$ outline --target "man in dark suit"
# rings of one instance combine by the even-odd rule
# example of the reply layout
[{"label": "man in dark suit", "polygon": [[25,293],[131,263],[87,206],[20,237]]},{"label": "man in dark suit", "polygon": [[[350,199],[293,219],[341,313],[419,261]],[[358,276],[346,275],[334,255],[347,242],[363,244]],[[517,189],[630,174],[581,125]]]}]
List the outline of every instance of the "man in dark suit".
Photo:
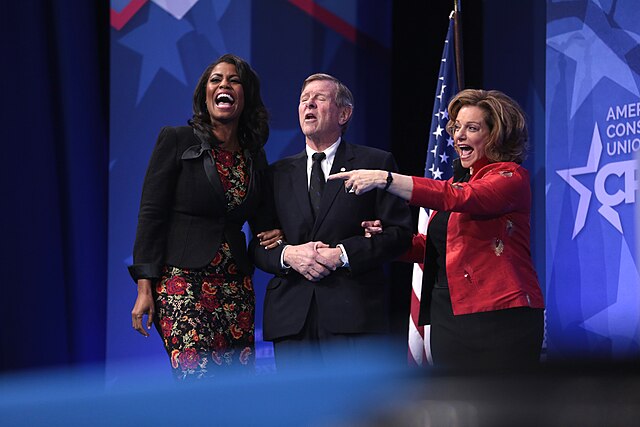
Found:
[{"label": "man in dark suit", "polygon": [[[405,203],[384,191],[378,190],[359,196],[349,193],[340,180],[325,181],[328,174],[355,169],[372,169],[397,170],[393,155],[382,150],[347,143],[342,138],[353,112],[353,97],[348,88],[333,76],[315,73],[304,81],[298,109],[300,125],[306,140],[305,150],[297,155],[280,160],[271,166],[274,207],[287,241],[273,250],[264,250],[255,238],[251,244],[251,252],[258,267],[274,275],[267,288],[264,309],[263,338],[273,342],[277,369],[286,369],[301,361],[324,365],[334,363],[337,354],[345,353],[353,360],[375,338],[388,331],[387,285],[382,263],[395,259],[410,246],[412,227],[409,209]],[[360,223],[370,219],[381,219],[385,232],[366,238]]]}]

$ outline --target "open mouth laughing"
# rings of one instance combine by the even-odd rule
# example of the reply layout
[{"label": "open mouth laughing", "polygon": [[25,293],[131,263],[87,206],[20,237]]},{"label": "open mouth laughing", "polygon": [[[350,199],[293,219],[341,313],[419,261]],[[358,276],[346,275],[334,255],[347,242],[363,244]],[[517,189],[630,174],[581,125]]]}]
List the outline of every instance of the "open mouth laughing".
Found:
[{"label": "open mouth laughing", "polygon": [[457,146],[459,153],[460,158],[463,159],[470,157],[474,150],[471,146],[464,144],[457,144]]},{"label": "open mouth laughing", "polygon": [[221,93],[216,96],[215,101],[216,105],[219,107],[224,108],[228,108],[234,105],[235,103],[235,99],[230,94],[226,93]]}]

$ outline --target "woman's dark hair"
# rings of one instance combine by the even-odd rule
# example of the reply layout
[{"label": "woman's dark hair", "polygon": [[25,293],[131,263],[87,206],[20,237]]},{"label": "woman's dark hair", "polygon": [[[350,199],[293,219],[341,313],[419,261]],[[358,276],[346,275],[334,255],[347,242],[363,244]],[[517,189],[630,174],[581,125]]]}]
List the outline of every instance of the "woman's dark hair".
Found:
[{"label": "woman's dark hair", "polygon": [[260,95],[260,84],[259,77],[249,64],[240,57],[230,54],[224,54],[206,68],[199,79],[193,95],[193,115],[189,122],[191,126],[207,135],[212,135],[213,127],[206,103],[206,87],[211,73],[214,67],[222,62],[234,65],[241,81],[243,87],[245,100],[244,107],[239,120],[238,133],[240,146],[254,152],[266,144],[269,135],[268,118],[268,113]]},{"label": "woman's dark hair", "polygon": [[502,92],[495,90],[466,89],[458,93],[450,102],[448,106],[449,121],[446,128],[450,135],[454,136],[455,123],[460,109],[465,106],[476,106],[482,109],[484,113],[484,119],[489,129],[490,134],[485,149],[485,154],[490,162],[503,162],[508,161],[520,164],[526,159],[528,144],[528,134],[525,114],[517,102]]}]

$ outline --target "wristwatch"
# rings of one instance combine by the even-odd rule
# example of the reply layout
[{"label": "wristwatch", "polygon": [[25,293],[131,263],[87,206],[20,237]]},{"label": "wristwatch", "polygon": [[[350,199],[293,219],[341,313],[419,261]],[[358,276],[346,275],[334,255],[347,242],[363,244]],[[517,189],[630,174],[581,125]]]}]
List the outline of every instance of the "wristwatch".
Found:
[{"label": "wristwatch", "polygon": [[384,188],[384,191],[388,190],[389,187],[393,181],[393,177],[391,172],[389,170],[387,173],[386,184]]}]

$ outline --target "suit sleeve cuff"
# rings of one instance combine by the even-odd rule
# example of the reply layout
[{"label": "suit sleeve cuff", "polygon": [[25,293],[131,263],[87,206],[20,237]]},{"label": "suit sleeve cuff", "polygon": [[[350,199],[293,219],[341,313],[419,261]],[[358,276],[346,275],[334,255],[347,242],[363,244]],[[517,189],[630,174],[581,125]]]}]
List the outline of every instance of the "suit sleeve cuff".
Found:
[{"label": "suit sleeve cuff", "polygon": [[290,245],[285,245],[280,255],[280,268],[285,271],[290,269],[291,267],[285,263],[284,259],[284,255],[286,250]]},{"label": "suit sleeve cuff", "polygon": [[128,270],[133,280],[136,282],[140,279],[157,279],[161,277],[162,273],[162,269],[156,264],[134,264],[130,266],[129,265]]}]

